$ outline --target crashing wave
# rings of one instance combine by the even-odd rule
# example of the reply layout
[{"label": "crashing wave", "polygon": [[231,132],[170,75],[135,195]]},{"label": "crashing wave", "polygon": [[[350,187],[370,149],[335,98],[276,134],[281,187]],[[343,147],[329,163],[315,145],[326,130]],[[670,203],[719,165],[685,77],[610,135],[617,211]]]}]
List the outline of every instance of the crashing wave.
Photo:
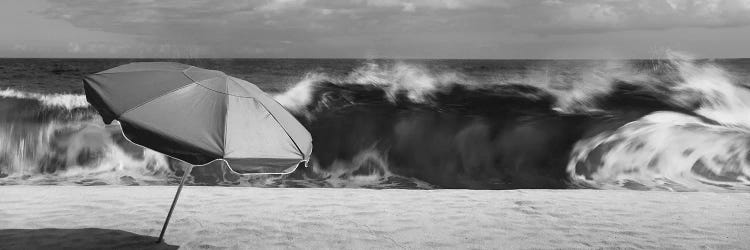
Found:
[{"label": "crashing wave", "polygon": [[55,94],[43,94],[26,92],[8,88],[0,90],[0,98],[8,98],[27,99],[38,100],[43,106],[50,107],[60,107],[71,110],[77,108],[84,108],[90,106],[83,95],[71,94],[63,94],[59,93]]},{"label": "crashing wave", "polygon": [[[312,166],[285,176],[236,176],[219,163],[194,169],[190,182],[197,185],[238,185],[270,187],[461,188],[492,189],[523,188],[576,188],[580,187],[686,191],[691,190],[749,190],[750,162],[748,143],[750,91],[717,64],[670,53],[671,60],[595,62],[572,68],[545,66],[499,73],[491,81],[452,69],[436,68],[406,62],[384,63],[368,62],[344,76],[331,76],[323,72],[308,73],[295,86],[274,96],[310,130],[315,144]],[[0,92],[0,139],[6,142],[0,148],[0,184],[170,184],[176,181],[186,164],[128,142],[117,125],[105,126],[81,94],[45,95],[7,89]]]}]

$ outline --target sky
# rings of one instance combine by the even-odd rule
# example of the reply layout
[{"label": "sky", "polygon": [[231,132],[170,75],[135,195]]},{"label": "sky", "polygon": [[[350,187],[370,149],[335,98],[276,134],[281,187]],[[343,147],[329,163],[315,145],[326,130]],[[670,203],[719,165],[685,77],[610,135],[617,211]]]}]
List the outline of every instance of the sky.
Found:
[{"label": "sky", "polygon": [[512,0],[277,0],[0,0],[0,57],[115,57],[138,58],[148,57],[171,58],[221,57],[236,58],[466,58],[489,59],[546,59],[657,58],[668,50],[682,51],[704,58],[750,57],[750,0]]}]

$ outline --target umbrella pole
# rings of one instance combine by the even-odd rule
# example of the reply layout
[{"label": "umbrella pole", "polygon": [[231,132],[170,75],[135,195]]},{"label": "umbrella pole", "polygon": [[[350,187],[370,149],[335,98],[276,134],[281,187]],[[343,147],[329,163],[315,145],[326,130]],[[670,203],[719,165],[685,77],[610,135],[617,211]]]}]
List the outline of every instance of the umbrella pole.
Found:
[{"label": "umbrella pole", "polygon": [[159,237],[156,243],[161,243],[172,214],[181,191],[185,181],[189,175],[194,165],[190,165],[186,171],[184,171],[184,173],[177,191],[169,211],[165,221]]}]

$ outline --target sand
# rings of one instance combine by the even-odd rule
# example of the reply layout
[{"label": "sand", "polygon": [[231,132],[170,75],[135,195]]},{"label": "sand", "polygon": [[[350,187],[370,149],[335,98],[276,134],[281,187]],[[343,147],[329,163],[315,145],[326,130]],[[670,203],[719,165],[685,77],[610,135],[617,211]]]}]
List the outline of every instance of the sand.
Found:
[{"label": "sand", "polygon": [[291,189],[269,189],[238,187],[185,187],[166,235],[164,244],[154,244],[176,188],[172,186],[94,186],[0,186],[0,249],[64,248],[75,249],[207,249],[424,249],[597,248],[750,249],[750,193],[684,193],[588,190],[520,190],[498,191],[446,190]]}]

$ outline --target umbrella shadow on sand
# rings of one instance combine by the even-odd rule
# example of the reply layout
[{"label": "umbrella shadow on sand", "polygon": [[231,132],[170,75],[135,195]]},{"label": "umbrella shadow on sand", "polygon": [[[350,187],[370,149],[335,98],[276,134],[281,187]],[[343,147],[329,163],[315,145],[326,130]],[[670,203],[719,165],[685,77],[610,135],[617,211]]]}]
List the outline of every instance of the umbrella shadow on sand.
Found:
[{"label": "umbrella shadow on sand", "polygon": [[155,243],[157,239],[156,237],[142,235],[120,230],[95,228],[67,229],[47,228],[45,229],[4,229],[0,230],[0,249],[157,249],[161,250],[172,249],[178,249],[178,246],[167,244],[163,242],[159,243]]}]

